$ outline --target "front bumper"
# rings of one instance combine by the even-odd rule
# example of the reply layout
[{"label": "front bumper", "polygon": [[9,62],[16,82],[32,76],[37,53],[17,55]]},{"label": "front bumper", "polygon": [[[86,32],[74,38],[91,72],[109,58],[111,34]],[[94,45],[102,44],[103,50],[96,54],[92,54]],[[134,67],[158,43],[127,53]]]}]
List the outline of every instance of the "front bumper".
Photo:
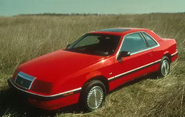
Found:
[{"label": "front bumper", "polygon": [[46,95],[46,96],[30,92],[27,90],[21,88],[15,85],[12,78],[10,78],[9,80],[8,78],[8,83],[11,89],[12,89],[18,93],[20,95],[24,96],[26,100],[26,104],[27,103],[36,107],[47,110],[53,110],[70,105],[77,103],[78,103],[79,98],[80,94],[80,90],[74,91],[76,92],[71,95],[69,95],[65,96],[66,93],[61,93],[61,95],[48,95],[50,96]]}]

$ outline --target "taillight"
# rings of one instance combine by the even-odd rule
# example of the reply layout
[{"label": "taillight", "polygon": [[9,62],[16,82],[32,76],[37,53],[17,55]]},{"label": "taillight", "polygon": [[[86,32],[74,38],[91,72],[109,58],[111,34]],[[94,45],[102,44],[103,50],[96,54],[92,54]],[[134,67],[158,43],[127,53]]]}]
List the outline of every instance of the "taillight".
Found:
[{"label": "taillight", "polygon": [[52,83],[39,80],[35,79],[32,85],[31,89],[32,91],[41,93],[46,94],[51,94],[52,87]]}]

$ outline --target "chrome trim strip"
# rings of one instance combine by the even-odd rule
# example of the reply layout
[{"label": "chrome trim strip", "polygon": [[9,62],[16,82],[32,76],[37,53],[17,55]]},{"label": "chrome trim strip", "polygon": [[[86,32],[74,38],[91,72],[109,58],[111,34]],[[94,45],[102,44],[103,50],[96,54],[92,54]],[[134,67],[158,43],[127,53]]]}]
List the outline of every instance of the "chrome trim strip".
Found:
[{"label": "chrome trim strip", "polygon": [[64,92],[52,95],[49,97],[53,97],[61,95],[72,92],[81,90],[83,88],[79,87],[81,88],[78,88]]},{"label": "chrome trim strip", "polygon": [[43,97],[50,97],[48,98],[58,96],[68,93],[81,90],[83,88],[79,87],[81,88],[78,88],[64,92],[52,95],[44,96],[46,95],[37,94],[30,92],[24,91],[26,90],[21,89],[14,85],[14,83],[10,80],[9,80],[13,86],[19,90],[24,92],[27,93],[38,96]]},{"label": "chrome trim strip", "polygon": [[131,70],[117,75],[113,77],[107,79],[110,80],[111,80],[123,75],[130,73],[134,71],[136,71],[143,68],[151,65],[161,61],[161,59],[158,60],[150,63],[137,68]]},{"label": "chrome trim strip", "polygon": [[171,54],[171,56],[173,56],[179,53],[178,52],[177,50],[175,53]]},{"label": "chrome trim strip", "polygon": [[132,55],[145,51],[158,47],[159,47],[159,45],[155,45],[157,46],[150,47],[143,50],[142,50],[135,52],[134,52],[129,55]]}]

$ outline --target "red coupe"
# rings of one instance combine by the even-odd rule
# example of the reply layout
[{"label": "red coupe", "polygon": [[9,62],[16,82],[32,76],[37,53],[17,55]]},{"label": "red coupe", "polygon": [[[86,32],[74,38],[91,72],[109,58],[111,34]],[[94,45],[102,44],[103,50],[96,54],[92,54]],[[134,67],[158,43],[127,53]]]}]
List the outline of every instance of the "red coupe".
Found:
[{"label": "red coupe", "polygon": [[104,29],[87,33],[71,44],[65,49],[56,51],[39,57],[20,65],[15,71],[13,77],[8,80],[9,86],[24,94],[28,103],[32,105],[43,109],[50,110],[56,109],[77,103],[86,110],[91,111],[101,107],[107,93],[124,83],[134,79],[153,72],[157,73],[161,77],[167,76],[170,70],[170,63],[177,59],[178,53],[175,40],[160,37],[152,31],[147,29],[131,28],[112,28],[108,29]]}]

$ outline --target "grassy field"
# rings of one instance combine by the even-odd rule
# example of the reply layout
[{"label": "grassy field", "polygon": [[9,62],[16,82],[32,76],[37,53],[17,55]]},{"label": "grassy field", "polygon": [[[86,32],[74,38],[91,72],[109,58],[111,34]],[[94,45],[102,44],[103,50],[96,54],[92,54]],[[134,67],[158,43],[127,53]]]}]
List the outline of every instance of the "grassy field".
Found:
[{"label": "grassy field", "polygon": [[[122,27],[132,27],[149,28],[161,36],[161,37],[172,38],[176,39],[179,53],[178,60],[171,65],[171,73],[166,77],[162,79],[152,79],[147,75],[147,79],[126,85],[110,94],[106,98],[105,104],[102,108],[90,113],[85,113],[74,111],[65,112],[61,111],[53,115],[60,117],[69,117],[73,116],[84,117],[140,117],[185,117],[185,44],[185,13],[177,14],[153,14],[131,15],[102,15],[98,16],[94,15],[84,16],[48,16],[50,15],[42,16],[24,16],[4,17],[0,17],[0,114],[5,117],[16,116],[29,116],[32,110],[26,109],[27,105],[22,104],[19,98],[14,96],[13,92],[9,91],[6,80],[11,77],[16,67],[20,64],[31,59],[50,52],[63,48],[83,34],[89,31],[98,30],[103,28]],[[39,116],[45,113],[40,112],[38,115]],[[49,114],[48,116],[54,116]]]}]

